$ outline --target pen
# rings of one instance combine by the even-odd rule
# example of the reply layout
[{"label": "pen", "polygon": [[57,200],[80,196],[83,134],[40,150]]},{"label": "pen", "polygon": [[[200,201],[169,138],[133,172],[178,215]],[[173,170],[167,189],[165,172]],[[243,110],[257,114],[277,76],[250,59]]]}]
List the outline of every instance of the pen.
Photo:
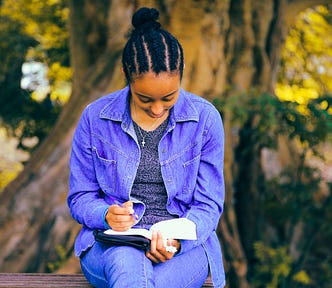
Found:
[{"label": "pen", "polygon": [[[129,212],[135,220],[138,220],[139,218],[137,214],[136,214],[134,209],[132,208],[131,207]],[[116,205],[118,205],[123,208],[128,208],[126,207],[122,204],[121,203],[117,203],[115,202]]]},{"label": "pen", "polygon": [[[113,197],[109,195],[108,194],[108,198],[110,198],[113,203],[114,204],[119,206],[123,208],[128,208],[126,207],[121,203],[118,201]],[[133,216],[135,220],[138,220],[139,218],[140,217],[136,214],[134,209],[132,208],[131,208],[129,213]]]}]

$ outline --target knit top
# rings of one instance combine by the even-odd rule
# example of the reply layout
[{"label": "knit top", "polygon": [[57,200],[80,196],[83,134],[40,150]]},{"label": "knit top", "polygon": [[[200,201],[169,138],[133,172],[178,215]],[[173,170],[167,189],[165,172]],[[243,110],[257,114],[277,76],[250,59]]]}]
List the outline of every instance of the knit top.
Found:
[{"label": "knit top", "polygon": [[[167,200],[167,192],[162,177],[158,151],[158,146],[168,124],[168,119],[166,119],[158,128],[152,131],[146,131],[141,128],[134,122],[134,127],[141,150],[141,156],[139,165],[132,189],[131,196],[141,201],[145,204],[146,208],[145,212],[141,220],[138,224],[139,227],[148,228],[155,223],[167,219],[175,218],[176,216],[169,213],[166,208]],[[144,137],[144,148],[142,142]]]}]

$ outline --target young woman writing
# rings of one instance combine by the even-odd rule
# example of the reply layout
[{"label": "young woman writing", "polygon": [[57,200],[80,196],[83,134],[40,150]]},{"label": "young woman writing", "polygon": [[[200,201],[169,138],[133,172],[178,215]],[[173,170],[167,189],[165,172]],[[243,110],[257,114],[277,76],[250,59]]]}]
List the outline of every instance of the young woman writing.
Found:
[{"label": "young woman writing", "polygon": [[[183,50],[178,40],[157,22],[159,12],[152,8],[141,8],[133,15],[132,22],[134,27],[123,51],[122,61],[123,69],[128,85],[123,89],[100,98],[86,107],[78,124],[73,140],[70,164],[70,187],[68,203],[72,215],[83,227],[75,242],[75,252],[80,259],[83,272],[92,285],[99,287],[177,287],[201,287],[210,273],[215,287],[224,287],[225,281],[220,245],[215,231],[223,209],[224,195],[223,163],[224,137],[222,122],[218,111],[207,101],[182,89],[181,82],[184,66]],[[172,246],[176,249],[166,249],[162,233],[154,230],[150,248],[147,252],[127,246],[112,246],[95,241],[93,231],[97,229],[124,231],[132,227],[147,228],[160,221],[175,218],[186,218],[196,224],[197,240],[167,239],[167,246]]]}]

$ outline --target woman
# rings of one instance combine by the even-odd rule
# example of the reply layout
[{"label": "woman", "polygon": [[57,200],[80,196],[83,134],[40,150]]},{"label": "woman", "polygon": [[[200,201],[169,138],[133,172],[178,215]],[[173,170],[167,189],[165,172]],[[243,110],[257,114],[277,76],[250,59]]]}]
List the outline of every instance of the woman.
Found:
[{"label": "woman", "polygon": [[[224,137],[222,123],[219,113],[208,101],[185,91],[180,87],[184,66],[183,50],[179,42],[157,22],[159,13],[156,9],[141,8],[133,15],[132,22],[134,28],[124,49],[122,59],[123,69],[128,85],[123,89],[102,97],[86,107],[79,122],[73,139],[70,166],[70,187],[68,203],[73,218],[83,226],[75,242],[75,252],[80,259],[83,272],[92,285],[100,287],[201,287],[210,273],[215,287],[224,287],[225,283],[220,245],[215,231],[222,211],[224,196],[223,163],[223,145]],[[116,231],[124,231],[132,227],[148,228],[156,222],[180,217],[187,218],[196,224],[197,240],[187,240],[167,239],[168,245],[175,247],[174,251],[165,248],[161,232],[153,232],[150,250],[146,252],[127,246],[110,246],[95,241],[93,233],[95,229],[112,229]]]}]

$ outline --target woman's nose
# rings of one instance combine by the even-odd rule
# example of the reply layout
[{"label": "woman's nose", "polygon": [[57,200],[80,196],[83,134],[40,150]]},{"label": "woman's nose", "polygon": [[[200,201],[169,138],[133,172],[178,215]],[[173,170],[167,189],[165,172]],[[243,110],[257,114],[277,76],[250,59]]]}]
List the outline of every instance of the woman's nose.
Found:
[{"label": "woman's nose", "polygon": [[151,112],[155,115],[160,115],[163,111],[164,109],[162,103],[154,103],[151,107]]}]

